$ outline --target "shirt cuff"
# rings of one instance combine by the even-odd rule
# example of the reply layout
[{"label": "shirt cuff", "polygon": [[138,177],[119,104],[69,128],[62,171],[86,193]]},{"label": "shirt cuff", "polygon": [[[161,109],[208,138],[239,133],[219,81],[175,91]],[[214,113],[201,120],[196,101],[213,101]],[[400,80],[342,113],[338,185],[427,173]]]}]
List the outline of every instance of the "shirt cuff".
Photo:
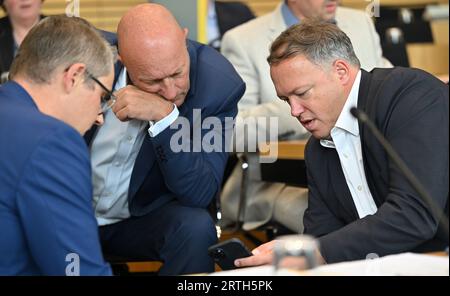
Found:
[{"label": "shirt cuff", "polygon": [[150,128],[149,126],[148,132],[150,137],[155,137],[160,133],[170,126],[178,117],[179,115],[179,111],[176,105],[174,103],[174,107],[171,113],[162,119],[156,122],[152,121],[149,121],[149,122]]}]

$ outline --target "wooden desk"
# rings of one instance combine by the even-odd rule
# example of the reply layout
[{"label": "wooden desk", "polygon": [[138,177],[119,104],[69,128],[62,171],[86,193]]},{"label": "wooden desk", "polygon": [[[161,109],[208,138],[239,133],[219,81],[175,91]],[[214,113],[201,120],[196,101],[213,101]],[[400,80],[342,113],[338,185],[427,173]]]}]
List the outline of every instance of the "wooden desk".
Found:
[{"label": "wooden desk", "polygon": [[[293,141],[281,141],[270,145],[278,145],[278,159],[285,159],[304,160],[304,151],[306,146],[307,140],[297,140]],[[266,152],[267,153],[261,152],[260,154],[262,158],[270,154]]]},{"label": "wooden desk", "polygon": [[449,255],[444,251],[438,251],[440,252],[436,252],[426,253],[429,255],[443,257],[448,257]]}]

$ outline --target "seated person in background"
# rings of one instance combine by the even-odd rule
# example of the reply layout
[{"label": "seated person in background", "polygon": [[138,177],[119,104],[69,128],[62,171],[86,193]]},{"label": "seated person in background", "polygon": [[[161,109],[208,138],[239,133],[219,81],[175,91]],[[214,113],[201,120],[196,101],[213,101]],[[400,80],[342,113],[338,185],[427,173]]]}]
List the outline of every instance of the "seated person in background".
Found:
[{"label": "seated person in background", "polygon": [[88,150],[81,135],[95,122],[102,123],[103,117],[100,107],[100,99],[113,82],[113,69],[114,55],[109,45],[90,24],[81,19],[62,16],[48,17],[35,26],[25,38],[11,67],[11,80],[0,87],[0,274],[9,275],[111,275],[110,267],[103,261],[97,225],[92,207],[92,189],[91,170]]},{"label": "seated person in background", "polygon": [[[219,191],[227,156],[225,149],[225,135],[232,134],[233,120],[237,112],[237,103],[245,90],[245,85],[228,61],[212,48],[186,39],[188,31],[181,28],[168,10],[158,4],[143,4],[130,9],[121,20],[118,27],[118,43],[121,60],[125,66],[120,73],[116,87],[117,101],[110,111],[105,114],[105,124],[96,130],[92,130],[86,138],[90,143],[94,190],[94,206],[99,225],[102,246],[106,254],[117,257],[146,260],[159,260],[164,262],[159,274],[170,275],[214,271],[214,263],[207,253],[207,248],[218,240],[214,221],[206,209]],[[208,124],[201,129],[201,118],[215,119],[212,127]]]},{"label": "seated person in background", "polygon": [[[378,36],[371,18],[363,11],[338,6],[338,1],[332,0],[285,0],[273,12],[250,21],[227,32],[223,37],[221,50],[224,56],[229,59],[243,79],[247,86],[246,91],[238,106],[239,110],[236,130],[241,130],[239,124],[248,119],[262,117],[278,117],[278,129],[280,139],[299,139],[309,137],[309,133],[288,115],[289,109],[287,105],[277,99],[275,89],[270,79],[269,66],[266,61],[269,51],[270,43],[283,31],[293,25],[306,19],[315,18],[336,23],[351,39],[355,47],[356,56],[360,59],[362,67],[369,71],[376,67],[388,67],[392,65],[383,58]],[[303,232],[303,226],[301,222],[306,205],[307,190],[278,183],[261,182],[251,169],[248,180],[247,204],[244,228],[251,229],[261,225],[271,220],[273,214],[275,219],[294,232]],[[225,186],[221,197],[222,213],[225,224],[235,221],[237,217],[242,175],[242,167],[237,165]],[[257,138],[257,133],[264,132],[266,127],[257,122],[256,127],[248,126],[248,136],[236,135],[237,146]],[[286,207],[278,207],[274,206],[277,199],[290,204],[295,203],[296,207],[287,207],[296,209],[294,213],[279,211]],[[259,167],[257,156],[249,153],[248,158],[251,167]]]},{"label": "seated person in background", "polygon": [[42,17],[41,12],[42,0],[18,1],[16,0],[0,0],[0,6],[8,15],[0,19],[0,83],[5,80],[13,59],[18,48],[29,31]]},{"label": "seated person in background", "polygon": [[222,37],[225,33],[227,31],[233,28],[254,18],[255,16],[248,6],[243,3],[236,1],[231,2],[225,1],[208,0],[208,25],[207,29],[208,41],[208,45],[209,45],[220,51],[220,45]]},{"label": "seated person in background", "polygon": [[[272,78],[279,98],[290,106],[292,115],[312,134],[305,151],[309,188],[308,207],[304,215],[305,233],[318,238],[321,257],[328,263],[364,259],[370,252],[382,256],[404,252],[444,250],[448,243],[448,234],[440,227],[438,218],[431,211],[428,205],[413,188],[402,173],[390,159],[381,145],[367,127],[358,123],[349,111],[354,105],[365,112],[392,145],[434,200],[435,204],[448,214],[449,174],[449,87],[430,74],[420,70],[407,68],[375,69],[370,72],[360,69],[360,63],[354,52],[349,38],[337,26],[328,23],[306,22],[292,27],[281,34],[272,45],[268,59]],[[237,266],[267,264],[271,262],[273,241],[256,248],[254,256],[236,261]]]}]

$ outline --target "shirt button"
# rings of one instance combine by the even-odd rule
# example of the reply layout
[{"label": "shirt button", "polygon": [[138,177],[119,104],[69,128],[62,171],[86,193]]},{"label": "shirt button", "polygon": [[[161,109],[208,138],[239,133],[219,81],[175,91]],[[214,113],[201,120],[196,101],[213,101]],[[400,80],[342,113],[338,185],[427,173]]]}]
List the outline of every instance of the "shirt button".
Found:
[{"label": "shirt button", "polygon": [[119,163],[118,161],[113,164],[118,167],[119,165],[120,167],[120,161]]},{"label": "shirt button", "polygon": [[344,158],[348,158],[348,155],[346,154],[344,154]]},{"label": "shirt button", "polygon": [[128,136],[127,139],[127,140],[131,142],[133,139],[133,137],[132,136]]},{"label": "shirt button", "polygon": [[362,186],[360,185],[356,188],[360,191],[362,191]]}]

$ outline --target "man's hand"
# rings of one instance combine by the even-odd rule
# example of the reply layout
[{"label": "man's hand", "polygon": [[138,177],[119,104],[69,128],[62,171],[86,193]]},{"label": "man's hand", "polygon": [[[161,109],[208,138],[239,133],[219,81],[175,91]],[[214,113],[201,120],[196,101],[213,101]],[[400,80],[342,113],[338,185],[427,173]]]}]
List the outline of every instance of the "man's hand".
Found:
[{"label": "man's hand", "polygon": [[[264,265],[272,264],[274,255],[274,248],[277,241],[273,240],[260,246],[256,248],[252,251],[253,256],[248,257],[235,260],[234,264],[238,267],[246,267]],[[306,259],[302,257],[288,257],[281,261],[280,267],[289,268],[301,269],[305,269],[309,268],[307,265]],[[319,251],[320,250],[316,250],[316,259],[318,264],[325,264],[325,262]]]},{"label": "man's hand", "polygon": [[122,121],[126,121],[131,119],[135,119],[149,121],[159,121],[171,113],[174,107],[172,103],[166,100],[160,96],[155,94],[145,92],[132,85],[128,85],[115,93],[117,100],[112,109],[118,119]]},{"label": "man's hand", "polygon": [[273,250],[276,242],[277,241],[273,240],[258,247],[253,250],[252,249],[253,256],[248,257],[235,260],[234,264],[238,267],[242,267],[255,266],[263,265],[272,264],[273,258]]}]

